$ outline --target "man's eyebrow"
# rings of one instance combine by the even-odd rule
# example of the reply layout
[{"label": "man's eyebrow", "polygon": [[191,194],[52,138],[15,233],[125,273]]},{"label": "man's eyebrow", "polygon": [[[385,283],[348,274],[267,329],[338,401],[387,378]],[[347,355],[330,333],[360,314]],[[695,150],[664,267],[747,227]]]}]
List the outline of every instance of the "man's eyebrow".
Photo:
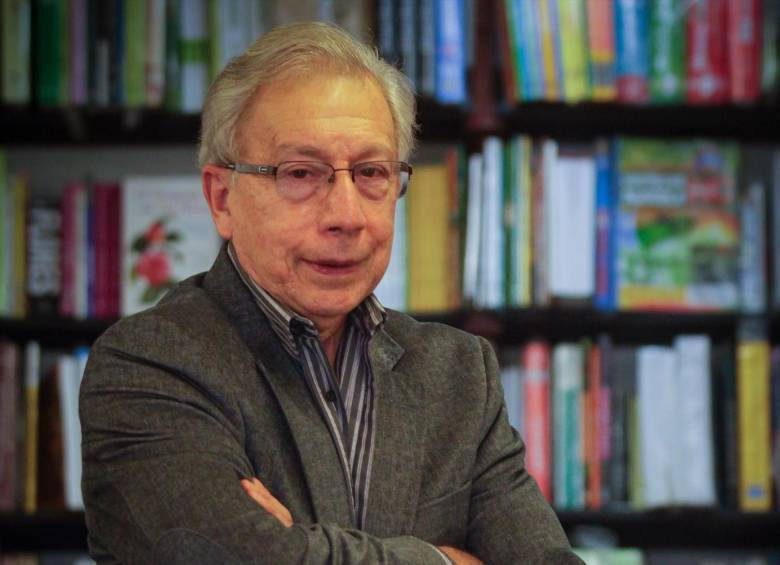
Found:
[{"label": "man's eyebrow", "polygon": [[[313,145],[293,143],[284,143],[276,147],[276,154],[291,153],[320,160],[327,161],[329,158],[325,151]],[[370,144],[359,152],[354,159],[356,163],[366,159],[386,159],[392,157],[393,151],[391,148],[383,144]]]}]

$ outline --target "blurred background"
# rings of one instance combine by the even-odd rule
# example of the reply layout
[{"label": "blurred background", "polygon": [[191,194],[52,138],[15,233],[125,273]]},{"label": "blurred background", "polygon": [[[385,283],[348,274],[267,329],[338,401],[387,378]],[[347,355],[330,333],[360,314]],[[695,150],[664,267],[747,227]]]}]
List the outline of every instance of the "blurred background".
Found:
[{"label": "blurred background", "polygon": [[483,335],[493,342],[500,357],[509,420],[526,438],[526,465],[556,510],[573,544],[588,564],[767,564],[780,562],[780,124],[778,117],[778,38],[780,3],[775,0],[224,0],[0,0],[0,558],[3,563],[88,563],[80,479],[79,384],[90,343],[116,319],[152,305],[178,280],[209,267],[220,245],[201,195],[196,157],[200,109],[209,84],[225,64],[271,27],[295,21],[330,20],[376,46],[381,56],[404,71],[418,92],[419,144],[409,193],[398,202],[393,258],[377,293],[387,306]]}]

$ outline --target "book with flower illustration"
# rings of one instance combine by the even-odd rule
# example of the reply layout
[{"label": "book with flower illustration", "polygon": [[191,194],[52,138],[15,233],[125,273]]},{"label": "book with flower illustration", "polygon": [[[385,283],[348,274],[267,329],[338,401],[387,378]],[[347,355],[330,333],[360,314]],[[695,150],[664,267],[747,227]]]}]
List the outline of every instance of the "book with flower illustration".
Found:
[{"label": "book with flower illustration", "polygon": [[121,289],[122,315],[128,315],[152,306],[178,282],[189,276],[209,269],[219,250],[221,241],[213,225],[208,207],[202,195],[199,176],[136,176],[125,178],[122,184],[122,268]]},{"label": "book with flower illustration", "polygon": [[622,309],[711,311],[733,310],[738,306],[740,242],[736,192],[737,145],[729,142],[658,140],[622,138],[617,140],[615,165],[618,190],[616,238],[616,273],[618,307]]}]

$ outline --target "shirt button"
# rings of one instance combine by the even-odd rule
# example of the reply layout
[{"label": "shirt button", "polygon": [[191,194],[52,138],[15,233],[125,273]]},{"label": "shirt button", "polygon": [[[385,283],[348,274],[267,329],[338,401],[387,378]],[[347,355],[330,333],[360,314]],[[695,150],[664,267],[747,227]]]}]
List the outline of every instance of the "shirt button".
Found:
[{"label": "shirt button", "polygon": [[337,399],[336,394],[333,390],[328,390],[325,392],[325,396],[326,400],[334,404],[335,404]]}]

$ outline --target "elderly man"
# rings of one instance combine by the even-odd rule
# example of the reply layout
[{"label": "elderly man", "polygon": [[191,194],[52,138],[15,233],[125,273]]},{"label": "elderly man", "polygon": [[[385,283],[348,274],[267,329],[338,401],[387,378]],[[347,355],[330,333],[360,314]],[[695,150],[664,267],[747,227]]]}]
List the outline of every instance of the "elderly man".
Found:
[{"label": "elderly man", "polygon": [[405,161],[413,145],[414,96],[402,74],[340,30],[324,24],[301,24],[273,30],[227,66],[211,87],[204,109],[200,156],[203,190],[219,234],[227,242],[211,270],[181,283],[156,307],[117,323],[95,343],[82,388],[81,407],[86,512],[91,553],[100,563],[486,563],[495,564],[576,562],[557,519],[524,469],[522,441],[508,424],[492,350],[485,341],[439,324],[423,324],[383,307],[372,294],[387,267],[391,248],[395,205],[406,189],[412,169]]}]

